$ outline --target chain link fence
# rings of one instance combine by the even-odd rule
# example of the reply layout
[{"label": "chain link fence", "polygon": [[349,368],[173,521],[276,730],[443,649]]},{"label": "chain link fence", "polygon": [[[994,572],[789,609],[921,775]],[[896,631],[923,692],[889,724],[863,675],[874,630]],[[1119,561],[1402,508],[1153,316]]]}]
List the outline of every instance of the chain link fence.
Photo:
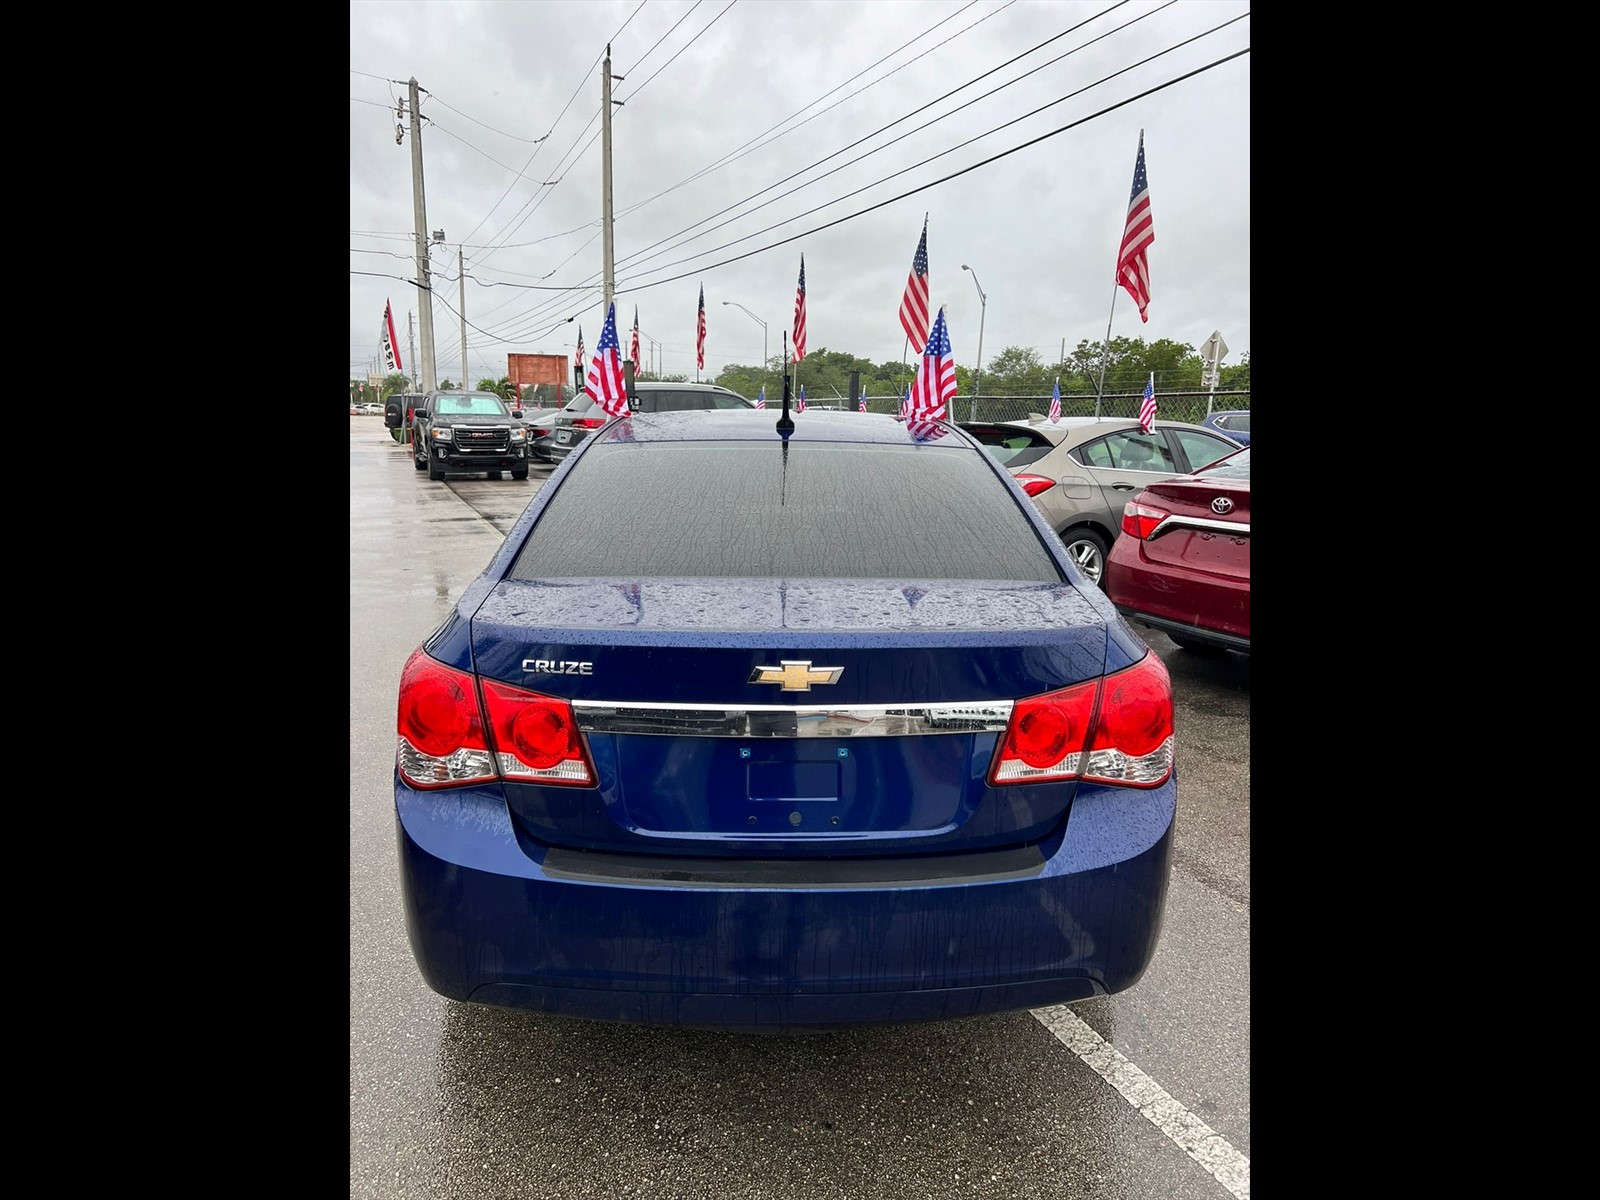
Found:
[{"label": "chain link fence", "polygon": [[[988,421],[1025,420],[1032,414],[1048,415],[1051,398],[1049,393],[1038,396],[1005,396],[997,395],[957,396],[952,404],[951,417],[957,421],[981,420]],[[1156,393],[1158,419],[1197,423],[1210,411],[1250,410],[1250,391],[1215,391]],[[1136,419],[1143,401],[1142,392],[1102,395],[1100,409],[1102,416]],[[1064,394],[1061,401],[1062,416],[1094,416],[1096,404],[1094,395]],[[893,414],[899,411],[900,397],[869,397],[867,401],[868,411]]]}]

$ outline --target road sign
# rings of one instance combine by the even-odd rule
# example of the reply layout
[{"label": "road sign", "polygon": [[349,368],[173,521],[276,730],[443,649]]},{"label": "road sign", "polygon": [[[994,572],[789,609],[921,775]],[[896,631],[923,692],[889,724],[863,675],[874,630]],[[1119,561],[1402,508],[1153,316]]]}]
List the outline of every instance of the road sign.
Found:
[{"label": "road sign", "polygon": [[1227,355],[1228,349],[1219,331],[1214,331],[1212,335],[1203,343],[1200,349],[1200,355],[1205,362],[1215,364]]}]

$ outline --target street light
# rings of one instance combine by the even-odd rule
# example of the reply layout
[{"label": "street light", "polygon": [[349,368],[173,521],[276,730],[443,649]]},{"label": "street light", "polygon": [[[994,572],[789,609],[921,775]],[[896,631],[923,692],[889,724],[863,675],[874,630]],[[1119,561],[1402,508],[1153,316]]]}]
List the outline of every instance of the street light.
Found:
[{"label": "street light", "polygon": [[747,308],[738,302],[722,301],[723,306],[732,305],[738,307],[763,327],[763,360],[762,371],[763,377],[767,369],[767,323],[757,316]]},{"label": "street light", "polygon": [[974,374],[973,397],[971,403],[969,420],[976,421],[976,398],[981,380],[982,347],[984,323],[986,315],[986,296],[975,272],[966,264],[962,264],[961,270],[971,273],[980,298],[980,331],[977,356],[977,364]]}]

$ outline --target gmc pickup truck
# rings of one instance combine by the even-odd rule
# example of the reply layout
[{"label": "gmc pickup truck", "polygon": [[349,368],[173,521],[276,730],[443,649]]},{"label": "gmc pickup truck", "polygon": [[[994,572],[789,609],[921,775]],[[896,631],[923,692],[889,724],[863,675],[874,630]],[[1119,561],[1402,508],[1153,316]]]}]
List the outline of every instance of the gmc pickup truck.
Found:
[{"label": "gmc pickup truck", "polygon": [[427,470],[429,480],[442,481],[448,472],[486,472],[490,479],[500,479],[505,470],[516,480],[528,479],[529,459],[527,431],[518,412],[513,412],[504,400],[489,391],[428,392],[414,408],[412,420],[412,454],[417,471]]}]

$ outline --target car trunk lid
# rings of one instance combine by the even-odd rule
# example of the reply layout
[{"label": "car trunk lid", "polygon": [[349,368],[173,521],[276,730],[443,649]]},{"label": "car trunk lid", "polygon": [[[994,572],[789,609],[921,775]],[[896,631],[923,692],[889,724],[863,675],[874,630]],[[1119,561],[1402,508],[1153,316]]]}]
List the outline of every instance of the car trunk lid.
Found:
[{"label": "car trunk lid", "polygon": [[504,580],[493,588],[471,622],[475,669],[482,677],[570,700],[599,774],[594,789],[507,783],[507,801],[525,833],[547,844],[578,848],[701,855],[844,856],[989,848],[1038,840],[1057,827],[1071,800],[1070,783],[990,789],[986,777],[1014,701],[1100,676],[1105,668],[1108,634],[1105,613],[1068,583],[746,579],[618,580]]}]

